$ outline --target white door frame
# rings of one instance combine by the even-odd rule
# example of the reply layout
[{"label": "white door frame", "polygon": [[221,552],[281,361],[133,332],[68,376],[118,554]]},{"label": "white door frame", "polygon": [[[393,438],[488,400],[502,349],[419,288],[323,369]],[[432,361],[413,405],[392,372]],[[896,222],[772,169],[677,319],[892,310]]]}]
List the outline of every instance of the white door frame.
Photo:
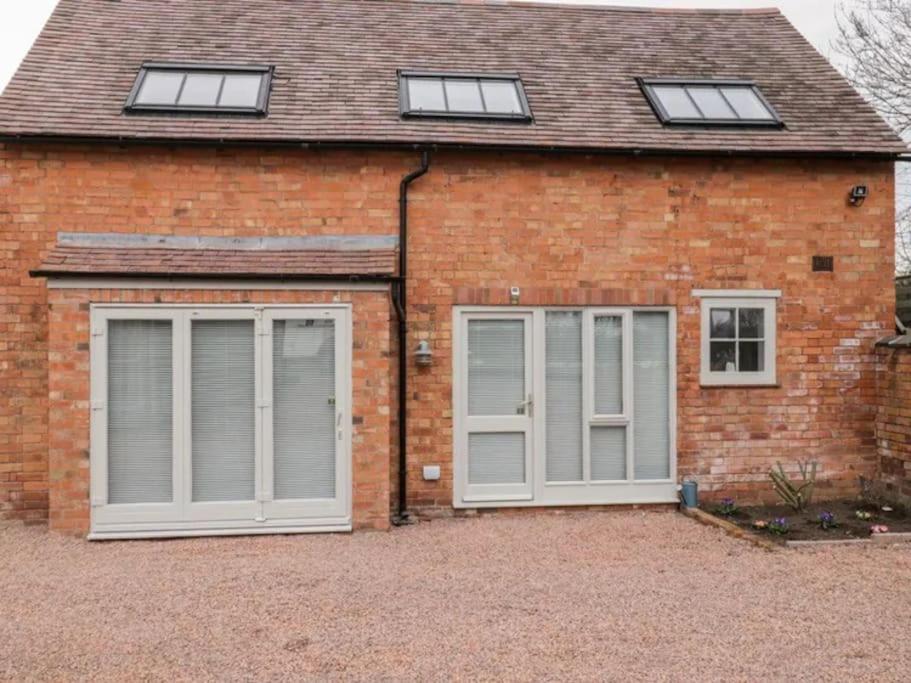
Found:
[{"label": "white door frame", "polygon": [[[263,377],[258,403],[261,408],[258,412],[262,421],[263,475],[260,499],[263,503],[262,515],[265,521],[284,519],[303,519],[322,516],[344,517],[350,508],[350,458],[344,455],[350,451],[351,431],[351,339],[350,318],[345,309],[305,310],[289,307],[275,307],[264,310],[258,333],[265,342],[261,345]],[[335,491],[332,499],[305,499],[275,500],[274,495],[273,422],[274,397],[273,393],[272,332],[274,320],[303,320],[307,319],[330,320],[334,321],[335,355]]]},{"label": "white door frame", "polygon": [[[461,418],[460,423],[465,427],[454,433],[456,452],[463,453],[465,457],[454,459],[454,477],[460,484],[463,500],[481,503],[487,501],[528,501],[533,499],[534,471],[532,460],[534,436],[533,423],[534,406],[533,349],[532,315],[528,312],[505,311],[499,312],[467,312],[458,318],[454,333],[463,339],[462,334],[467,334],[468,323],[473,320],[518,320],[524,323],[525,407],[523,415],[472,416],[468,414],[468,341],[460,345],[456,364],[458,381],[453,384],[460,390],[454,396],[454,405]],[[469,480],[468,453],[468,436],[472,433],[524,433],[525,451],[525,482],[518,484],[471,484]]]},{"label": "white door frame", "polygon": [[[458,508],[666,503],[677,501],[676,436],[676,310],[672,307],[631,306],[599,307],[569,306],[565,307],[479,306],[454,306],[453,311],[453,506]],[[531,391],[535,397],[530,478],[534,480],[531,496],[476,496],[467,485],[467,437],[469,421],[465,411],[467,384],[467,326],[464,321],[480,316],[497,319],[505,317],[531,316],[533,333],[531,345],[532,371]],[[621,317],[623,328],[623,413],[616,415],[595,415],[593,407],[594,381],[592,373],[583,371],[583,452],[589,453],[589,426],[626,426],[627,479],[614,481],[590,481],[590,458],[583,457],[584,482],[546,482],[546,439],[545,316],[547,311],[578,311],[582,313],[583,367],[591,368],[593,356],[593,321],[596,316],[613,315]],[[669,478],[660,480],[634,480],[634,459],[635,455],[633,402],[635,389],[633,385],[633,314],[637,312],[662,312],[668,315],[668,400]]]},{"label": "white door frame", "polygon": [[[92,304],[90,314],[91,333],[90,348],[90,469],[91,539],[129,538],[351,530],[351,407],[352,329],[350,304],[289,304],[269,306],[250,304],[203,305],[185,304]],[[265,394],[271,395],[271,366],[266,373],[264,345],[271,337],[262,333],[265,311],[274,318],[328,316],[336,321],[336,498],[317,501],[299,501],[274,508],[267,499],[271,493],[271,466],[268,470],[270,490],[265,492],[266,455],[271,456],[271,445],[264,442],[266,412]],[[109,505],[107,499],[107,334],[108,320],[172,320],[174,409],[173,424],[173,502],[157,504]],[[193,503],[189,408],[190,394],[190,328],[192,319],[255,319],[256,387],[256,500],[247,502]]]}]

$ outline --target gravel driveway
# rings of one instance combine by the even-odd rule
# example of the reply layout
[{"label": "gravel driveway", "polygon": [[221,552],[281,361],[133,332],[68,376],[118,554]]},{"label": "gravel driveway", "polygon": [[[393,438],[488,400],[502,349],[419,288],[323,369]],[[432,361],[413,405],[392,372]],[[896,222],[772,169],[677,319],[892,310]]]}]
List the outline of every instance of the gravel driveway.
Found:
[{"label": "gravel driveway", "polygon": [[583,513],[485,517],[428,523],[388,533],[89,543],[10,523],[0,528],[0,677],[15,679],[278,679],[439,680],[443,679],[704,680],[907,680],[911,655],[911,546],[764,552],[673,513]]}]

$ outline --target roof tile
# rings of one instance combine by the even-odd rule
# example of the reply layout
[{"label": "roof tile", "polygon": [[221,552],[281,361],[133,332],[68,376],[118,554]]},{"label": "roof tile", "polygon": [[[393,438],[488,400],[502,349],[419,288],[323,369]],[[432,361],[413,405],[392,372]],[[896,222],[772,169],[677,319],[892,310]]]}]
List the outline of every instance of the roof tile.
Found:
[{"label": "roof tile", "polygon": [[[246,142],[479,145],[606,150],[851,154],[893,154],[907,149],[877,114],[777,10],[670,10],[514,3],[388,0],[119,0],[62,0],[0,101],[0,135],[95,137],[168,140],[181,139]],[[122,109],[141,63],[148,61],[268,64],[276,66],[268,117],[125,114]],[[397,69],[520,73],[535,120],[531,124],[457,120],[401,120],[398,102]],[[660,76],[745,78],[755,80],[786,122],[785,130],[735,130],[661,127],[638,87],[635,78]]]}]

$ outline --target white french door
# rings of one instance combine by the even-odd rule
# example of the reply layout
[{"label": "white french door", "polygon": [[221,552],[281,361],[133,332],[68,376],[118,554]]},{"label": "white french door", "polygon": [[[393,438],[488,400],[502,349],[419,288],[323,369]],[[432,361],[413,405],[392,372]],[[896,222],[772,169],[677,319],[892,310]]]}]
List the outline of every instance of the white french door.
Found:
[{"label": "white french door", "polygon": [[465,456],[460,474],[465,480],[465,500],[478,501],[501,500],[530,500],[532,496],[532,460],[534,397],[532,387],[532,318],[530,314],[496,314],[476,313],[467,315],[463,318],[465,339],[462,348],[460,384],[465,388],[463,409],[464,423],[462,446]]},{"label": "white french door", "polygon": [[454,459],[454,503],[456,507],[672,502],[676,500],[675,433],[675,379],[674,310],[663,308],[545,308],[525,309],[488,307],[479,309],[457,308],[454,314],[455,355],[453,392],[455,412]]},{"label": "white french door", "polygon": [[92,306],[92,376],[91,477],[92,538],[350,529],[350,310],[346,306],[318,307],[302,306],[266,307],[249,305],[193,307]]}]

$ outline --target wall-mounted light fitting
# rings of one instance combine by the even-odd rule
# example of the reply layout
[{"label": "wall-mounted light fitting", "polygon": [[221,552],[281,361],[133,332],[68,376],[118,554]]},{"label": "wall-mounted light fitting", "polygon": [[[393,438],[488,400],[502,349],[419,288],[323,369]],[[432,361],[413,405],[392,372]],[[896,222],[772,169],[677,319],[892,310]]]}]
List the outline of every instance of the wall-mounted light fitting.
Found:
[{"label": "wall-mounted light fitting", "polygon": [[849,199],[850,204],[853,206],[858,207],[863,204],[869,193],[867,185],[856,185],[851,188]]},{"label": "wall-mounted light fitting", "polygon": [[520,288],[514,286],[510,288],[510,303],[514,305],[519,304],[520,296]]},{"label": "wall-mounted light fitting", "polygon": [[420,366],[428,366],[432,364],[432,358],[433,354],[428,341],[421,339],[414,354],[416,364]]}]

